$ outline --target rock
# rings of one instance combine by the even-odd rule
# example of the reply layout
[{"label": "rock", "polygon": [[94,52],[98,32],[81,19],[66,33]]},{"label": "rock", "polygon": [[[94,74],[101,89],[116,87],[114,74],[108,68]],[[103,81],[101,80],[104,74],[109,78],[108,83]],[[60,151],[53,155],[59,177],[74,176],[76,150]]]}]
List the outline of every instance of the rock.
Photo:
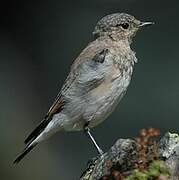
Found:
[{"label": "rock", "polygon": [[[146,135],[149,143],[142,145],[145,147],[144,158],[146,158],[144,167],[147,168],[141,170],[139,164],[145,162],[140,162],[141,160],[139,156],[141,155],[138,148],[140,146],[139,142],[141,141],[137,141],[132,139],[118,139],[116,143],[112,146],[110,150],[100,157],[97,157],[91,161],[88,165],[88,167],[82,175],[80,180],[98,180],[107,179],[105,180],[112,179],[116,180],[125,179],[131,179],[131,177],[136,177],[135,174],[145,177],[142,179],[147,180],[147,175],[151,174],[149,178],[154,177],[154,179],[179,180],[179,135],[172,133],[166,133],[158,142],[154,141],[153,144],[149,136]],[[150,165],[151,161],[150,157],[152,152],[151,150],[155,144],[156,148],[157,154],[157,159],[152,160],[154,163]],[[145,137],[142,136],[142,144],[145,141]],[[153,175],[153,174],[157,174],[157,177]],[[151,167],[153,168],[151,172]],[[144,146],[148,146],[147,148]],[[138,164],[138,166],[135,165]],[[170,179],[169,177],[170,174]]]},{"label": "rock", "polygon": [[179,178],[179,135],[175,133],[170,133],[168,132],[163,136],[159,142],[158,149],[158,154],[159,158],[164,160],[166,164],[170,169],[171,177],[172,180],[178,180]]},{"label": "rock", "polygon": [[136,159],[137,159],[137,154],[136,150],[137,150],[135,141],[130,139],[119,139],[111,148],[109,151],[102,156],[90,163],[88,168],[87,169],[82,175],[80,179],[81,180],[97,180],[101,178],[102,176],[109,175],[112,167],[115,169],[121,170],[122,171],[126,171],[133,167]]}]

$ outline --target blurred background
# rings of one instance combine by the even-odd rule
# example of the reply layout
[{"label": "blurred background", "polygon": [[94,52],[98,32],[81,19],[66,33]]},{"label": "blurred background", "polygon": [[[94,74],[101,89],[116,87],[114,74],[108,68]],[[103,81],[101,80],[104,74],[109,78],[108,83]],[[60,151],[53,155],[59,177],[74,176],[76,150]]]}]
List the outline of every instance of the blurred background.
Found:
[{"label": "blurred background", "polygon": [[163,134],[166,131],[178,131],[179,127],[179,49],[178,45],[179,35],[179,14],[178,12],[179,4],[178,0],[172,0],[168,1],[156,0],[145,1],[141,0],[92,0],[88,1],[80,0],[76,1],[62,0],[33,0],[29,1],[17,0],[6,0],[0,4],[0,179],[3,180],[42,180],[56,179],[65,180],[69,180],[78,179],[85,168],[87,161],[98,154],[83,133],[59,133],[54,136],[48,141],[43,143],[39,146],[31,153],[17,166],[13,166],[12,162],[15,157],[23,148],[23,140],[29,133],[42,119],[61,87],[69,71],[69,68],[72,62],[86,45],[92,40],[92,32],[95,25],[98,20],[105,15],[116,12],[126,12],[131,14],[144,21],[155,21],[156,25],[139,32],[131,47],[137,52],[138,62],[135,67],[132,81],[125,97],[112,115],[103,123],[92,131],[104,151],[107,151],[114,142],[120,137],[126,138],[136,136],[140,128],[147,127],[152,127],[159,128]]}]

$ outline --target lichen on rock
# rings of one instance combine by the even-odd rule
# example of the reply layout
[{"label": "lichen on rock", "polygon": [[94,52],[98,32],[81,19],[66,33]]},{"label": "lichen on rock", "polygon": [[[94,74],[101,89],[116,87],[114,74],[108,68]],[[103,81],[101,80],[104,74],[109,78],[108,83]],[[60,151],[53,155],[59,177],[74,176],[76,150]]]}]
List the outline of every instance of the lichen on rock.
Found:
[{"label": "lichen on rock", "polygon": [[148,129],[142,129],[139,134],[139,137],[132,139],[118,139],[111,149],[102,156],[94,159],[88,164],[88,167],[79,180],[142,180],[179,180],[179,135],[175,133],[167,133],[161,138],[159,138],[159,130],[152,128]]}]

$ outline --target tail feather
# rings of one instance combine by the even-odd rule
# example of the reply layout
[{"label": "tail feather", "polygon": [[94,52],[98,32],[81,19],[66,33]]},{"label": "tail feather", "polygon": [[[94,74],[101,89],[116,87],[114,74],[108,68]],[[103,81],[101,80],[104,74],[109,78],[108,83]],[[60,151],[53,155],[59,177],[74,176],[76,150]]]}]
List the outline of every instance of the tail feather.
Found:
[{"label": "tail feather", "polygon": [[51,119],[45,119],[33,130],[25,140],[24,142],[25,144],[29,144],[31,142],[36,139],[36,138],[45,128],[48,124],[50,120]]},{"label": "tail feather", "polygon": [[36,143],[31,143],[30,145],[26,147],[20,155],[14,160],[13,164],[18,164],[30,151],[38,144]]}]

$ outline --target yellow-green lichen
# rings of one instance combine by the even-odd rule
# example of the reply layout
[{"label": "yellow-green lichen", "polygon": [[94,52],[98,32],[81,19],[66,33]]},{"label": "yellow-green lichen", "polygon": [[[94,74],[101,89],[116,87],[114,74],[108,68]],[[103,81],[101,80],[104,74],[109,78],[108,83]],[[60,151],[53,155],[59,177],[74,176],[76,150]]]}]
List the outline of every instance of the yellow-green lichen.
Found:
[{"label": "yellow-green lichen", "polygon": [[170,138],[179,138],[179,135],[176,133],[169,133],[171,132],[168,133]]},{"label": "yellow-green lichen", "polygon": [[142,171],[140,171],[137,169],[133,170],[131,175],[125,178],[125,180],[151,180],[155,179],[160,176],[166,176],[164,177],[169,178],[170,174],[168,169],[164,163],[163,161],[157,160],[155,161],[153,161],[146,170]]}]

